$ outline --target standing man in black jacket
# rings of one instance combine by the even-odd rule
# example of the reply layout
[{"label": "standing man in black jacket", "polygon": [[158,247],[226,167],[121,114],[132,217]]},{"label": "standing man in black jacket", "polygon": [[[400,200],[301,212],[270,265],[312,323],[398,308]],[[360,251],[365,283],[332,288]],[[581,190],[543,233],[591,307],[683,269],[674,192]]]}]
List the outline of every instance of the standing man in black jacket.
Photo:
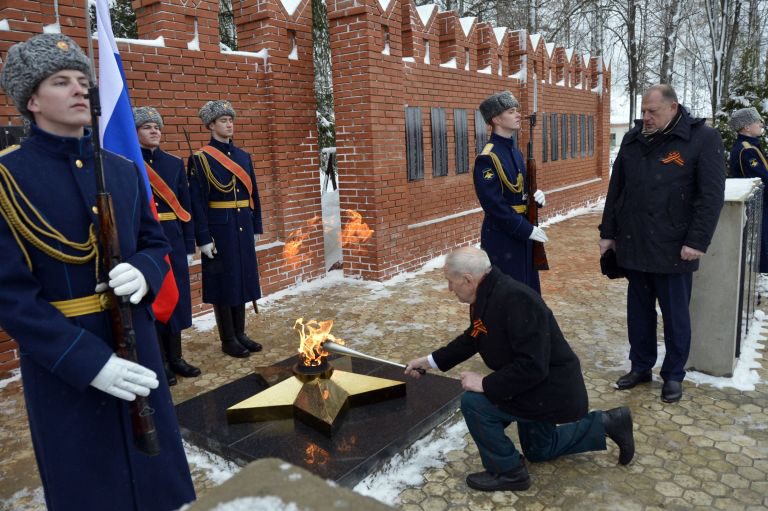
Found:
[{"label": "standing man in black jacket", "polygon": [[578,359],[566,341],[552,313],[538,293],[492,266],[486,252],[472,247],[456,249],[447,257],[444,270],[450,289],[462,303],[470,304],[470,324],[466,331],[450,343],[427,356],[412,360],[406,367],[406,374],[419,378],[418,369],[439,369],[444,372],[478,353],[492,372],[485,376],[472,372],[461,372],[462,387],[467,391],[462,397],[461,411],[479,451],[484,471],[467,475],[467,486],[480,491],[525,490],[530,486],[530,478],[522,457],[503,430],[513,422],[517,423],[522,452],[530,462],[551,460],[563,455],[606,449],[606,435],[616,442],[620,449],[619,462],[626,466],[635,455],[631,413],[628,407],[587,413],[588,399]]},{"label": "standing man in black jacket", "polygon": [[661,397],[665,403],[680,400],[691,338],[689,307],[692,285],[692,272],[698,269],[699,259],[707,250],[715,229],[724,200],[725,173],[722,140],[717,131],[706,126],[703,119],[694,119],[680,106],[674,89],[669,84],[651,86],[642,97],[643,120],[625,135],[613,168],[601,224],[599,245],[601,255],[610,249],[615,250],[618,265],[626,270],[628,280],[627,317],[631,370],[616,382],[617,389],[629,389],[640,383],[651,381],[651,370],[657,359],[656,304],[658,299],[663,318],[666,353],[660,372],[663,382]]}]

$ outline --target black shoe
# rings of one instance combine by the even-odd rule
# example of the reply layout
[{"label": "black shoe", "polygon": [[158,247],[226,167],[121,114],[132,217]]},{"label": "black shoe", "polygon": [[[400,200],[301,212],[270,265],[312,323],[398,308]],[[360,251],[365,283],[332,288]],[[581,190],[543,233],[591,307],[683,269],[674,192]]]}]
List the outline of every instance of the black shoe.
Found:
[{"label": "black shoe", "polygon": [[619,447],[619,463],[626,466],[633,459],[635,451],[631,410],[627,407],[621,407],[603,411],[602,418],[606,435]]},{"label": "black shoe", "polygon": [[236,337],[237,341],[250,352],[258,352],[262,350],[262,345],[259,343],[254,341],[247,336],[248,335],[242,334],[237,334]]},{"label": "black shoe", "polygon": [[168,385],[173,386],[177,384],[177,379],[168,362],[164,362],[164,370]]},{"label": "black shoe", "polygon": [[661,398],[663,402],[668,403],[673,403],[678,401],[681,399],[683,391],[682,388],[682,383],[677,381],[665,380],[662,387]]},{"label": "black shoe", "polygon": [[616,388],[619,390],[631,389],[640,383],[650,382],[652,378],[651,370],[649,370],[642,372],[635,372],[631,371],[618,379],[616,383]]},{"label": "black shoe", "polygon": [[177,359],[169,361],[169,365],[171,370],[176,374],[185,377],[196,377],[201,375],[201,370],[197,367],[193,366],[187,362],[182,358]]},{"label": "black shoe", "polygon": [[466,477],[466,483],[470,488],[481,491],[520,491],[527,490],[531,484],[530,477],[524,464],[513,470],[500,474],[494,474],[487,471],[472,473]]},{"label": "black shoe", "polygon": [[222,341],[221,348],[223,352],[233,357],[238,358],[246,358],[250,356],[250,352],[241,344],[234,338]]}]

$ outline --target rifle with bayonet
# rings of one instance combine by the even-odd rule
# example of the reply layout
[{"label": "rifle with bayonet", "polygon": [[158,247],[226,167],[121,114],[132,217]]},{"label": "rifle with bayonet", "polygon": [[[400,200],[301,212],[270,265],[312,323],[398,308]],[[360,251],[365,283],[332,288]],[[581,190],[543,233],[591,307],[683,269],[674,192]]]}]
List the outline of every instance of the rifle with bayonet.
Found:
[{"label": "rifle with bayonet", "polygon": [[[99,119],[101,112],[99,89],[95,71],[95,65],[90,24],[86,23],[88,50],[90,61],[90,81],[92,85],[88,93],[91,117],[91,135],[94,152],[94,162],[96,178],[96,205],[99,222],[99,242],[104,274],[108,275],[113,268],[122,262],[119,238],[111,194],[107,191],[100,139]],[[133,327],[131,305],[128,296],[117,297],[108,285],[105,293],[108,298],[111,329],[116,355],[131,362],[139,364],[136,348],[136,333]],[[130,413],[134,443],[138,451],[150,456],[154,456],[160,453],[160,446],[154,420],[154,409],[150,406],[148,397],[137,395],[130,403]]]},{"label": "rifle with bayonet", "polygon": [[[528,117],[529,121],[529,138],[527,146],[527,163],[526,161],[528,199],[527,216],[528,221],[534,226],[538,226],[538,210],[539,206],[534,197],[534,193],[538,190],[536,177],[537,171],[536,163],[533,151],[533,140],[534,128],[536,124],[536,111]],[[533,261],[534,269],[540,271],[549,269],[547,257],[543,243],[538,241],[533,241]]]},{"label": "rifle with bayonet", "polygon": [[[103,267],[106,275],[116,266],[122,262],[119,239],[111,194],[107,191],[99,135],[99,117],[101,113],[98,84],[89,88],[89,96],[92,124],[92,141],[94,148],[94,159],[96,178],[96,205],[99,222],[99,241]],[[113,341],[117,356],[135,363],[139,363],[136,350],[136,333],[133,327],[131,305],[128,296],[118,296],[108,287],[105,292],[108,296],[110,305],[109,310]],[[130,412],[134,441],[137,450],[151,457],[160,453],[160,447],[153,417],[155,411],[150,405],[147,397],[138,395],[130,404]]]}]

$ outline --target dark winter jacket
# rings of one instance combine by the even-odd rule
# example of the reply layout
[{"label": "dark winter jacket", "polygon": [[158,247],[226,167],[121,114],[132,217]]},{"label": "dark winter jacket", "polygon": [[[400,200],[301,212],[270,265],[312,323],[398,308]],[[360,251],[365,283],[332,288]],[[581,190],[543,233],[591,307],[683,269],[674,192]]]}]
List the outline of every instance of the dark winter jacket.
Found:
[{"label": "dark winter jacket", "polygon": [[[760,142],[758,138],[739,134],[730,153],[730,166],[733,177],[742,178],[760,178],[763,182],[765,187],[768,187],[768,162],[760,147]],[[768,208],[765,197],[763,201],[759,272],[768,274]],[[764,198],[766,192],[764,187]]]},{"label": "dark winter jacket", "polygon": [[441,371],[446,371],[478,353],[493,372],[483,378],[483,390],[489,400],[516,417],[558,424],[580,420],[587,413],[588,399],[578,359],[566,341],[551,311],[538,294],[529,287],[513,279],[494,267],[478,286],[476,301],[471,308],[469,328],[452,342],[431,354]]},{"label": "dark winter jacket", "polygon": [[724,200],[725,174],[722,140],[717,131],[706,126],[703,119],[692,119],[681,106],[680,113],[670,129],[649,139],[641,134],[642,121],[625,135],[613,169],[600,228],[601,239],[615,239],[618,264],[623,268],[654,273],[679,273],[698,270],[698,261],[682,261],[680,254],[683,245],[706,252],[713,235]]}]

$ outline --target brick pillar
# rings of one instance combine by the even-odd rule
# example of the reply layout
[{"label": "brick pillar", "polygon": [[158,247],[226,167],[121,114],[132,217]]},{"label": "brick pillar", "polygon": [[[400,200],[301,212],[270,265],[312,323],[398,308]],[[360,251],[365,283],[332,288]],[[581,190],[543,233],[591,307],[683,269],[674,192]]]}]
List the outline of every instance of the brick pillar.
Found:
[{"label": "brick pillar", "polygon": [[[376,232],[366,244],[344,247],[344,273],[379,280],[394,274],[397,257],[397,240],[405,238],[408,220],[407,201],[397,188],[406,186],[404,105],[409,101],[404,97],[402,67],[402,7],[392,4],[384,14],[376,0],[333,0],[328,3],[332,55],[337,137],[337,155],[339,164],[341,208],[359,211],[363,220]],[[390,55],[382,55],[382,25],[387,26],[390,36]]]},{"label": "brick pillar", "polygon": [[165,47],[186,49],[196,36],[200,50],[218,50],[219,39],[218,0],[206,0],[190,1],[185,5],[177,0],[133,0],[132,5],[137,17],[139,39],[154,39],[160,36],[164,37]]}]

